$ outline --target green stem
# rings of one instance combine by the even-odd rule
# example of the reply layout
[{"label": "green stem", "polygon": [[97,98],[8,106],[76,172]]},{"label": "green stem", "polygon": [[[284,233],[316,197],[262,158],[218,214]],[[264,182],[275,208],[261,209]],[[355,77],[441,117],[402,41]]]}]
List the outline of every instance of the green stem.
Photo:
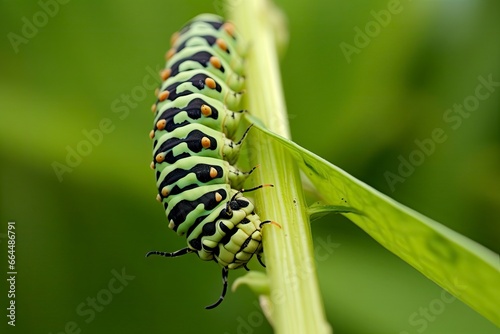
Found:
[{"label": "green stem", "polygon": [[[273,183],[276,188],[266,188],[254,194],[259,215],[264,219],[271,219],[280,224],[281,228],[268,224],[264,229],[264,245],[270,289],[269,303],[272,314],[272,320],[276,333],[331,333],[331,329],[325,318],[322,300],[319,291],[313,254],[311,231],[298,168],[292,158],[280,147],[272,144],[259,131],[252,131],[246,144],[250,146],[251,163],[261,164],[252,177],[255,182]],[[269,130],[290,139],[290,133],[280,76],[276,45],[276,31],[284,28],[273,25],[281,18],[275,7],[268,0],[239,0],[228,4],[233,9],[231,18],[240,34],[249,47],[246,62],[246,87],[249,112],[263,122]]]}]

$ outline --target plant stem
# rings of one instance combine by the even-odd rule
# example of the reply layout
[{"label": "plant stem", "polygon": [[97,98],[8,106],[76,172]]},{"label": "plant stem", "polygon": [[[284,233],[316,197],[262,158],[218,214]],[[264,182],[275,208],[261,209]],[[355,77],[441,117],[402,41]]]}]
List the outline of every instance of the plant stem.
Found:
[{"label": "plant stem", "polygon": [[[245,145],[250,145],[251,163],[261,164],[252,177],[255,182],[273,183],[276,188],[267,188],[254,194],[258,214],[264,219],[271,219],[280,224],[281,228],[271,225],[265,225],[263,241],[270,288],[269,301],[275,333],[312,333],[316,334],[331,333],[331,329],[326,320],[317,281],[310,227],[303,195],[299,170],[292,158],[280,147],[270,143],[261,132],[252,131]],[[279,70],[276,41],[276,30],[285,28],[273,26],[281,18],[275,7],[268,0],[238,0],[227,4],[232,10],[230,19],[234,22],[241,37],[248,45],[248,53],[246,59],[246,92],[249,112],[261,120],[269,130],[290,139],[290,133]]]}]

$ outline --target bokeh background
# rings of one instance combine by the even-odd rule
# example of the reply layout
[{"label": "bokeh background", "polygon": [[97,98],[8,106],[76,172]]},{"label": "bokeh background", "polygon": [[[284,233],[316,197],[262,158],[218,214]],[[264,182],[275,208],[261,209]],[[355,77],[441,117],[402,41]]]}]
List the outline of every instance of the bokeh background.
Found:
[{"label": "bokeh background", "polygon": [[[194,256],[176,259],[144,258],[145,252],[152,249],[177,250],[186,242],[169,230],[161,207],[155,200],[154,175],[149,168],[151,144],[148,135],[152,123],[151,108],[157,70],[163,66],[170,34],[195,15],[204,12],[220,13],[222,1],[69,1],[50,7],[54,0],[0,2],[0,62],[1,252],[0,268],[6,273],[6,223],[17,221],[17,327],[7,327],[8,333],[140,333],[272,333],[250,292],[244,288],[229,296],[219,308],[208,312],[202,307],[214,301],[220,293],[220,270],[215,264],[198,261]],[[496,87],[455,130],[443,118],[446,110],[474,95],[479,76],[500,82],[500,2],[475,0],[400,1],[399,11],[372,32],[367,43],[347,57],[341,49],[342,42],[355,47],[356,29],[364,30],[391,1],[294,1],[276,0],[288,19],[290,44],[281,64],[284,88],[294,140],[386,194],[486,246],[500,252],[500,87]],[[327,315],[337,334],[416,333],[499,333],[496,327],[459,301],[443,300],[443,290],[380,246],[345,218],[332,216],[313,223],[313,235],[318,248],[317,267]],[[447,137],[403,182],[390,187],[385,176],[387,171],[397,174],[400,155],[406,159],[418,148],[414,141],[429,138],[435,128],[443,129]],[[68,161],[73,167],[57,176],[53,165],[66,164],[68,150],[81,150],[87,155]],[[2,328],[6,328],[7,286],[5,279],[0,280]],[[93,134],[94,144],[85,147],[86,133]],[[230,282],[244,272],[231,272]],[[92,130],[102,128],[102,138]],[[15,33],[18,37],[16,46],[11,41]]]}]

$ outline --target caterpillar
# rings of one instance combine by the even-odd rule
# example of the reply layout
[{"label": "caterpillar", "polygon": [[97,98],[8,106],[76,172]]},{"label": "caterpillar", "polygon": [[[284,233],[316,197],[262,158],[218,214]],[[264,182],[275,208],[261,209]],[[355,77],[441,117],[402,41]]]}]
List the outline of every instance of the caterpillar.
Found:
[{"label": "caterpillar", "polygon": [[234,136],[239,127],[242,111],[237,111],[240,105],[244,83],[242,50],[239,46],[234,26],[220,17],[212,14],[201,14],[190,21],[179,31],[171,36],[171,48],[166,54],[166,67],[160,73],[162,84],[156,93],[157,99],[151,108],[154,115],[154,126],[149,135],[153,142],[153,159],[151,166],[155,173],[158,192],[157,199],[164,207],[170,229],[187,238],[187,247],[173,252],[150,251],[145,256],[156,255],[172,258],[194,252],[201,260],[214,261],[222,267],[223,289],[218,300],[205,308],[214,308],[222,302],[226,294],[229,269],[247,268],[247,264],[255,254],[262,265],[262,226],[272,221],[261,221],[256,213],[253,204],[243,193],[261,188],[265,185],[249,189],[241,189],[243,183],[255,168],[247,172],[242,172],[235,166],[242,143],[249,128],[237,142]]}]

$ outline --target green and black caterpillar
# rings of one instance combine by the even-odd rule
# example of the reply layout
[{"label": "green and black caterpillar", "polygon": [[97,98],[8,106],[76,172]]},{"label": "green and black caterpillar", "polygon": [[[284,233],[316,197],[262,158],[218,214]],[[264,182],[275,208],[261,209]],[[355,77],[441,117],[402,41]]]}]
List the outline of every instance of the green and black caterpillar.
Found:
[{"label": "green and black caterpillar", "polygon": [[156,255],[175,257],[195,252],[201,260],[217,262],[222,268],[223,289],[218,301],[206,308],[214,308],[223,301],[227,288],[228,269],[244,268],[255,253],[261,264],[262,246],[262,225],[270,221],[261,222],[251,201],[243,197],[243,193],[263,187],[241,190],[243,182],[252,171],[242,172],[234,166],[238,158],[240,147],[248,129],[239,141],[235,141],[234,136],[239,127],[242,111],[238,111],[244,84],[242,55],[233,25],[213,14],[202,14],[189,21],[180,31],[173,34],[171,40],[171,48],[166,54],[166,67],[160,74],[162,81],[161,87],[156,91],[157,100],[151,108],[155,115],[154,128],[150,134],[153,144],[153,160],[150,167],[155,170],[158,191],[157,200],[163,204],[170,228],[187,239],[187,247],[174,252],[151,251],[145,256]]}]

